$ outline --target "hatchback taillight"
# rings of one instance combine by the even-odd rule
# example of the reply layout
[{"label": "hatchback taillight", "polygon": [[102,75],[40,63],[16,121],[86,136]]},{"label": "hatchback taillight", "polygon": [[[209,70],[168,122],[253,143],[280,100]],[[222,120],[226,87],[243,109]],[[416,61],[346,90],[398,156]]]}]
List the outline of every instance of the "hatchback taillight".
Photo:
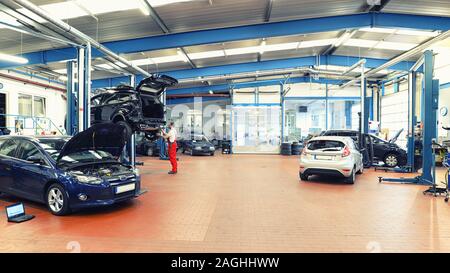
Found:
[{"label": "hatchback taillight", "polygon": [[348,146],[345,146],[344,151],[343,149],[342,157],[346,157],[350,155],[351,154],[350,150]]}]

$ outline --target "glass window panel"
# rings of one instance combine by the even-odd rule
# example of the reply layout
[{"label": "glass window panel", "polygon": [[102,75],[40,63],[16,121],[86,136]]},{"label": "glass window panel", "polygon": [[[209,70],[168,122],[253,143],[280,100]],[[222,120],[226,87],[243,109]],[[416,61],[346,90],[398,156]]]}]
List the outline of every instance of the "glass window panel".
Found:
[{"label": "glass window panel", "polygon": [[45,117],[46,115],[46,109],[45,98],[39,97],[34,97],[34,116],[37,117]]},{"label": "glass window panel", "polygon": [[19,106],[19,115],[27,116],[31,116],[32,114],[32,96],[19,94],[18,100]]}]

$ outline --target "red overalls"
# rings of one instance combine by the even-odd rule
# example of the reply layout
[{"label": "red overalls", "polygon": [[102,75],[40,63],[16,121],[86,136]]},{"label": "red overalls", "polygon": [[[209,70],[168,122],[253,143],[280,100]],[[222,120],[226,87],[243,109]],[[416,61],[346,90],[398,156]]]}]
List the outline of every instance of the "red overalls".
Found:
[{"label": "red overalls", "polygon": [[177,144],[175,140],[172,144],[169,140],[168,142],[168,147],[169,145],[168,153],[170,162],[172,166],[172,172],[177,172],[177,154],[176,156],[177,150]]}]

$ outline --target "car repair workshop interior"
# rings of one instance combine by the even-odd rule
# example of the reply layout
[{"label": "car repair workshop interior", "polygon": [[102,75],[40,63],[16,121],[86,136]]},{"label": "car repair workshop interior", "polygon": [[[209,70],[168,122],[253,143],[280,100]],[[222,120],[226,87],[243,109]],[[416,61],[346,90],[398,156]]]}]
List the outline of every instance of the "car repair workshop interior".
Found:
[{"label": "car repair workshop interior", "polygon": [[388,0],[113,0],[0,0],[0,252],[165,253],[205,253],[404,252],[450,252],[450,175],[450,1]]}]

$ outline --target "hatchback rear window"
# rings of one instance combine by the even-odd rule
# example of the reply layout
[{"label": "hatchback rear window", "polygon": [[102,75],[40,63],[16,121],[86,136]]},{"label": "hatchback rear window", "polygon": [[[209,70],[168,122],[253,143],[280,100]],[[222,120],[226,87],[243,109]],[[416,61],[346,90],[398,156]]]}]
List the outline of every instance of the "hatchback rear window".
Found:
[{"label": "hatchback rear window", "polygon": [[312,140],[314,141],[310,141],[307,145],[307,149],[312,150],[329,150],[338,151],[342,150],[345,146],[345,144],[344,143],[339,141],[325,140]]}]

